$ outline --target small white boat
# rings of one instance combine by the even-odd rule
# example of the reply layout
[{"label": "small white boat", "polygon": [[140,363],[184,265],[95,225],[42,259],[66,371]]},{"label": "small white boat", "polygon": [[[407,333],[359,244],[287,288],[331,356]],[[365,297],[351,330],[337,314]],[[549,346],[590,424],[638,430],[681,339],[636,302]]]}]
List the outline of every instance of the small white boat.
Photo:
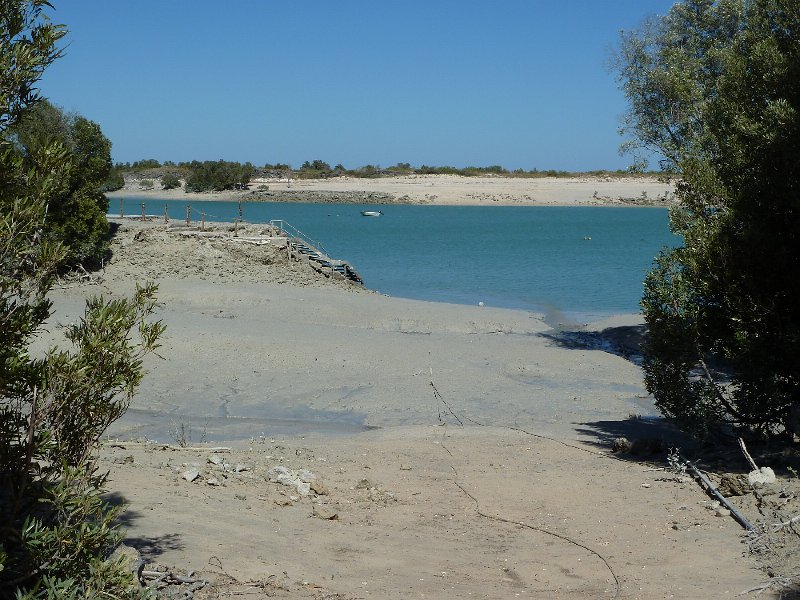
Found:
[{"label": "small white boat", "polygon": [[367,217],[378,217],[382,215],[383,215],[382,211],[361,211],[361,215]]}]

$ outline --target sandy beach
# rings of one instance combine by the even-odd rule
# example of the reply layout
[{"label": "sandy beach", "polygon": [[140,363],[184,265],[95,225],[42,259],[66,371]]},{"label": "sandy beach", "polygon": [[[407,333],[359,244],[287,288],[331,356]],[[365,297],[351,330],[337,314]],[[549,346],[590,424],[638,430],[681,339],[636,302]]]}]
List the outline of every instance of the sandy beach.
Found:
[{"label": "sandy beach", "polygon": [[[187,235],[186,229],[123,220],[114,241],[112,260],[89,280],[64,282],[54,295],[57,322],[77,319],[87,294],[128,294],[136,281],[157,280],[166,332],[158,357],[147,360],[148,374],[127,415],[115,425],[102,449],[102,466],[111,471],[111,499],[125,505],[126,543],[139,551],[148,573],[173,571],[194,582],[170,586],[177,592],[193,586],[193,597],[300,598],[338,600],[379,598],[724,598],[757,588],[767,580],[756,557],[748,555],[745,530],[716,507],[692,478],[665,470],[668,448],[677,446],[688,457],[709,456],[661,420],[642,384],[635,348],[643,326],[639,315],[623,315],[584,327],[552,329],[534,312],[430,303],[385,297],[288,257],[279,240],[257,245],[233,241],[228,226],[215,225],[218,237]],[[776,518],[750,494],[731,500],[762,527]],[[648,440],[637,454],[611,452],[613,439]],[[769,555],[772,567],[791,566],[792,558]],[[800,504],[795,493],[783,508],[796,513]],[[770,497],[774,500],[791,482],[781,480]],[[454,197],[436,190],[439,202]],[[743,459],[734,471],[747,472]]]},{"label": "sandy beach", "polygon": [[141,189],[140,179],[128,179],[124,188],[108,194],[109,198],[158,198],[204,200],[236,199],[278,201],[340,202],[361,203],[407,203],[445,205],[631,205],[668,205],[673,197],[674,185],[652,177],[550,177],[532,178],[491,176],[469,177],[453,175],[410,175],[373,178],[336,177],[325,179],[257,179],[252,181],[249,190],[217,192],[188,193],[182,188],[164,191],[156,179],[153,189]]}]

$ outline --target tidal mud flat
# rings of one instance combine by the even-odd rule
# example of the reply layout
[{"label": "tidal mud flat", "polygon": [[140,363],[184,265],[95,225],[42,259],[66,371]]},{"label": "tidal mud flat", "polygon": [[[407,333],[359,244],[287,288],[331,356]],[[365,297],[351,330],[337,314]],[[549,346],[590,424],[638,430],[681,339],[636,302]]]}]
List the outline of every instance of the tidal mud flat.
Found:
[{"label": "tidal mud flat", "polygon": [[[161,565],[206,584],[193,591],[195,599],[245,593],[254,598],[402,598],[437,597],[686,598],[731,596],[762,584],[766,577],[747,554],[742,527],[718,512],[692,479],[664,471],[667,446],[690,443],[661,422],[642,386],[639,366],[619,354],[553,330],[534,312],[428,303],[384,297],[288,258],[279,245],[249,245],[220,238],[185,236],[154,223],[125,221],[116,234],[113,259],[87,282],[65,282],[55,297],[58,321],[75,320],[88,293],[129,294],[135,281],[154,280],[160,284],[160,317],[168,326],[159,355],[148,362],[149,373],[127,416],[113,428],[102,454],[115,500],[126,503],[127,539],[156,570]],[[620,437],[663,439],[663,451],[641,456],[611,453],[611,441]],[[596,325],[595,329],[635,327],[641,322],[634,314]],[[752,493],[738,501],[743,510],[759,515]]]}]

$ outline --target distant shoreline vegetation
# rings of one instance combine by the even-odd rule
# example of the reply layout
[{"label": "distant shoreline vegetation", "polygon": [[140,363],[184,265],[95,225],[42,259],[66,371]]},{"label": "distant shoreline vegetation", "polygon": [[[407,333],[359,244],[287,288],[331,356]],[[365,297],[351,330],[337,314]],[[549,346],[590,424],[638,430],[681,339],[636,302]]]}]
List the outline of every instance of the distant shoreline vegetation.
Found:
[{"label": "distant shoreline vegetation", "polygon": [[152,189],[155,180],[160,180],[163,189],[173,189],[181,187],[183,180],[186,192],[222,191],[247,188],[253,179],[321,179],[345,176],[359,178],[375,178],[414,175],[455,175],[467,177],[495,176],[528,178],[593,176],[636,177],[642,176],[667,177],[672,175],[661,171],[647,172],[632,169],[611,171],[601,170],[578,172],[551,169],[541,170],[534,168],[527,171],[523,169],[509,170],[499,165],[480,167],[470,166],[466,167],[436,166],[422,165],[416,168],[409,163],[399,163],[390,167],[367,165],[350,170],[339,163],[333,167],[321,160],[306,161],[298,169],[282,163],[268,164],[258,168],[249,162],[243,163],[223,161],[160,162],[154,159],[146,159],[130,163],[115,163],[103,191],[113,191],[123,188],[126,177],[140,179],[144,188]]}]

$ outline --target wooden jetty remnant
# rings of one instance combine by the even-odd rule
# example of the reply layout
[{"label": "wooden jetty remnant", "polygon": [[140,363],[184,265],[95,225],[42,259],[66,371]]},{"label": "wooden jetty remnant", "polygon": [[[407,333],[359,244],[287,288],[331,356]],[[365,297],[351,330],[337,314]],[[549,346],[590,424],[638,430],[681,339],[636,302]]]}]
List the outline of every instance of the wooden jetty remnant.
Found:
[{"label": "wooden jetty remnant", "polygon": [[287,248],[290,254],[296,257],[305,257],[313,267],[319,270],[328,270],[339,274],[351,281],[363,285],[363,280],[356,270],[346,261],[331,258],[319,242],[313,240],[284,220],[271,220],[269,224],[287,238]]},{"label": "wooden jetty remnant", "polygon": [[298,256],[305,256],[313,267],[327,269],[359,284],[364,285],[364,281],[358,273],[347,261],[330,258],[320,242],[314,241],[297,228],[282,220],[273,220],[268,223],[287,237],[286,245],[291,255]]}]

